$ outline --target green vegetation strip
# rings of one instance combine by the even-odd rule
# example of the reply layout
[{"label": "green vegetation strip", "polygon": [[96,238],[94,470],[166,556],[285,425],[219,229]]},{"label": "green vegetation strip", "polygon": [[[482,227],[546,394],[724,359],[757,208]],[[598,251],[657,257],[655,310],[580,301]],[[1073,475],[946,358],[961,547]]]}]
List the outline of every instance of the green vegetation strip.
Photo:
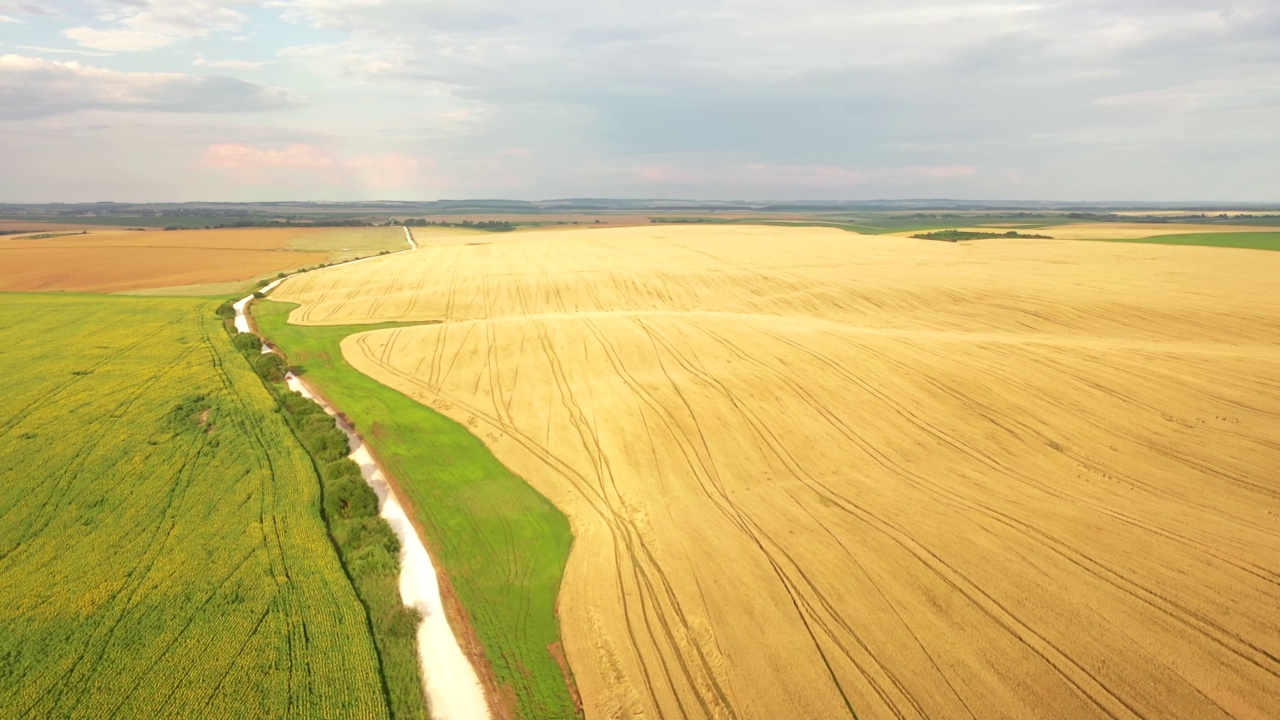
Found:
[{"label": "green vegetation strip", "polygon": [[1164,235],[1142,238],[1118,239],[1108,239],[1107,242],[1119,242],[1235,248],[1280,251],[1280,232],[1237,232],[1235,233],[1199,233]]},{"label": "green vegetation strip", "polygon": [[368,616],[370,628],[380,662],[382,678],[392,717],[397,720],[423,720],[427,715],[415,635],[421,618],[415,610],[404,607],[399,591],[400,544],[391,527],[379,516],[377,496],[364,480],[359,466],[347,456],[350,451],[347,437],[318,403],[286,388],[284,360],[276,353],[261,353],[262,340],[253,333],[237,333],[231,324],[235,313],[229,301],[218,308],[234,344],[277,399],[280,410],[304,448],[310,453],[322,488],[322,514],[342,564]]},{"label": "green vegetation strip", "polygon": [[978,239],[1009,238],[1034,239],[1053,239],[1049,236],[1036,234],[1025,234],[1012,230],[1001,232],[966,231],[951,229],[933,232],[919,233],[911,236],[915,239],[936,240],[954,242]]},{"label": "green vegetation strip", "polygon": [[0,487],[0,705],[6,718],[175,717],[388,718],[379,665],[365,613],[343,570],[320,515],[320,487],[311,462],[271,398],[219,326],[212,301],[58,294],[0,294]]},{"label": "green vegetation strip", "polygon": [[253,305],[254,319],[263,335],[287,353],[292,366],[349,417],[398,483],[408,500],[407,509],[419,520],[432,555],[463,606],[491,664],[503,697],[521,718],[572,718],[580,715],[557,657],[559,638],[555,603],[572,538],[566,518],[547,500],[496,460],[481,441],[460,425],[350,367],[341,354],[340,341],[350,334],[406,324],[316,327],[289,325],[286,316],[297,305],[261,300]]}]

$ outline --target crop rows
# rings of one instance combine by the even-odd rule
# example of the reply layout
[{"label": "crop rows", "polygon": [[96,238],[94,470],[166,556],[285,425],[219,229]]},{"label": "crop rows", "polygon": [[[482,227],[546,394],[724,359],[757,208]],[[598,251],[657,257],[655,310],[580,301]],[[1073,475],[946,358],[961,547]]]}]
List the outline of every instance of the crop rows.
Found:
[{"label": "crop rows", "polygon": [[0,302],[0,359],[7,381],[0,385],[0,493],[0,709],[13,718],[102,717],[387,717],[377,661],[361,606],[339,565],[320,518],[318,482],[310,460],[274,409],[274,403],[217,325],[210,302],[6,294]]},{"label": "crop rows", "polygon": [[[1272,290],[1280,256],[1231,250],[1015,239],[957,245],[818,230],[708,226],[545,233],[479,245],[429,246],[421,252],[299,278],[280,287],[278,297],[300,303],[292,318],[311,325],[435,319],[431,325],[379,329],[345,338],[342,353],[353,367],[458,421],[570,517],[575,538],[557,606],[565,647],[588,717],[922,717],[1271,718],[1280,688],[1280,534],[1280,359],[1280,301]],[[497,567],[520,566],[493,542]]]}]

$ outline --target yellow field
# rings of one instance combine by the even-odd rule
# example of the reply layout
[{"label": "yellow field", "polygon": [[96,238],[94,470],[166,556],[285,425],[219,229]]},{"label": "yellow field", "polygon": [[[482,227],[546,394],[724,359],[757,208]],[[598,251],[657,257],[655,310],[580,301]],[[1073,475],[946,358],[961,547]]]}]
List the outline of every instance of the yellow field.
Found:
[{"label": "yellow field", "polygon": [[997,240],[958,244],[855,235],[826,229],[705,226],[615,229],[506,236],[482,245],[429,245],[420,251],[305,275],[283,285],[277,298],[302,303],[292,320],[312,324],[441,319],[443,324],[360,333],[343,343],[354,366],[465,423],[509,466],[566,511],[577,535],[559,603],[566,653],[590,718],[832,718],[856,712],[863,718],[1274,718],[1280,679],[1280,254],[1196,247]]},{"label": "yellow field", "polygon": [[298,228],[244,228],[170,231],[138,231],[118,230],[43,239],[26,239],[22,236],[0,237],[0,262],[6,271],[0,277],[0,291],[61,291],[231,295],[251,288],[256,279],[323,262],[334,262],[408,248],[400,227]]}]

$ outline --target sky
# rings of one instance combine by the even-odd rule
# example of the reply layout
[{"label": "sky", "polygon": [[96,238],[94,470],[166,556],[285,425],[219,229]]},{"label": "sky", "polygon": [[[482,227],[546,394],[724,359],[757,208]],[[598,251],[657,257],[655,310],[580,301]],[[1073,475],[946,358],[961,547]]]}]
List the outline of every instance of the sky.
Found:
[{"label": "sky", "polygon": [[128,202],[606,197],[765,200],[914,198],[1280,202],[1280,1],[1068,0],[1062,2],[818,0],[0,0],[0,202]]}]

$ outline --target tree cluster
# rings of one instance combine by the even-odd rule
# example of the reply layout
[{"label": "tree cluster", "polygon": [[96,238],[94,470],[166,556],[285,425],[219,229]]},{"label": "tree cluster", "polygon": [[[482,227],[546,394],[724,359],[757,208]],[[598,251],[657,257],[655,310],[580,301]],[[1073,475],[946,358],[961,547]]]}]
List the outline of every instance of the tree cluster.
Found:
[{"label": "tree cluster", "polygon": [[503,221],[483,221],[475,222],[467,220],[459,222],[433,221],[419,218],[410,218],[401,222],[402,225],[410,227],[424,227],[433,226],[477,229],[492,232],[505,232],[514,231],[517,227],[514,223]]}]

